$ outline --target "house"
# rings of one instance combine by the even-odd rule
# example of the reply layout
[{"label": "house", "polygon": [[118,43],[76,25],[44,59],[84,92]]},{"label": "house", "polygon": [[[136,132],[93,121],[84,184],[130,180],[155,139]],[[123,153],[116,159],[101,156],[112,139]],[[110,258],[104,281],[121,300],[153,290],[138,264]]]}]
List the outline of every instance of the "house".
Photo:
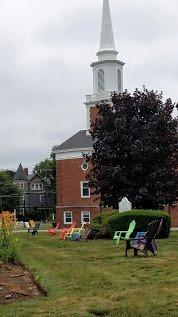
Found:
[{"label": "house", "polygon": [[45,179],[41,178],[37,173],[28,174],[28,168],[23,168],[21,164],[20,164],[14,176],[13,182],[20,190],[22,194],[20,198],[20,211],[24,213],[24,214],[29,212],[33,210],[37,211],[41,211],[43,215],[43,218],[46,219],[47,218],[54,207],[54,196],[52,191],[51,188],[50,180],[49,179]]},{"label": "house", "polygon": [[74,221],[76,221],[78,226],[84,221],[90,223],[93,217],[101,211],[99,199],[92,194],[87,180],[86,179],[86,175],[90,168],[89,164],[85,161],[85,154],[91,154],[92,150],[92,138],[89,132],[90,127],[92,122],[96,119],[97,113],[96,105],[102,100],[106,100],[110,101],[111,93],[115,91],[119,93],[123,91],[123,69],[124,63],[117,59],[118,52],[117,52],[115,47],[109,0],[103,0],[102,25],[101,29],[100,48],[97,54],[97,61],[91,64],[93,71],[93,90],[92,94],[86,96],[86,101],[85,103],[87,115],[87,129],[78,132],[55,149],[56,165],[56,198],[57,202],[56,211],[56,215],[57,221],[63,226],[69,225]]}]

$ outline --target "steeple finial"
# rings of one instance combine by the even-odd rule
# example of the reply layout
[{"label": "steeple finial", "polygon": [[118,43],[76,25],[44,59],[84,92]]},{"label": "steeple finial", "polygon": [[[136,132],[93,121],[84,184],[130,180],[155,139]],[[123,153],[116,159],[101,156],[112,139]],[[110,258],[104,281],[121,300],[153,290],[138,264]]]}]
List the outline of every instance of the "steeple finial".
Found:
[{"label": "steeple finial", "polygon": [[109,0],[103,0],[103,4],[102,19],[101,37],[100,40],[100,51],[113,50],[115,51],[115,47],[113,30],[112,23],[110,7]]}]

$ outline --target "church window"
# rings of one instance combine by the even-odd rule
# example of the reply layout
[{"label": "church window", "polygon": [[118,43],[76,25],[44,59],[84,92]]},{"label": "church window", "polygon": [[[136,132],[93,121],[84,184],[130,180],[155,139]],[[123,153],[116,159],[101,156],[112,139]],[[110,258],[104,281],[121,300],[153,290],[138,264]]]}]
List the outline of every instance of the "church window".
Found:
[{"label": "church window", "polygon": [[72,224],[72,212],[71,211],[68,211],[64,212],[64,224]]},{"label": "church window", "polygon": [[121,84],[121,71],[119,68],[117,72],[118,74],[118,91],[121,92],[121,87],[122,89]]},{"label": "church window", "polygon": [[104,75],[104,70],[103,69],[99,69],[98,72],[98,91],[101,92],[105,90]]},{"label": "church window", "polygon": [[82,181],[81,184],[81,198],[90,198],[90,193],[89,182],[87,181]]},{"label": "church window", "polygon": [[83,222],[88,223],[90,223],[90,212],[88,211],[82,211],[81,214],[81,222],[83,225]]}]

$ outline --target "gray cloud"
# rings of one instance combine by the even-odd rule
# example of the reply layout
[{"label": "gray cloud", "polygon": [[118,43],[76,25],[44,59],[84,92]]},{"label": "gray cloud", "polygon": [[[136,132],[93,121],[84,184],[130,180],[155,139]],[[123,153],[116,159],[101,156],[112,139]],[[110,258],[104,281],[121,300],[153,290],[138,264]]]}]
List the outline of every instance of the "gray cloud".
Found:
[{"label": "gray cloud", "polygon": [[[32,168],[35,163],[48,156],[53,145],[62,142],[80,129],[86,128],[86,114],[84,105],[85,95],[92,92],[92,72],[89,65],[96,60],[96,54],[99,44],[99,35],[101,20],[101,10],[102,0],[68,0],[64,1],[52,0],[32,0],[28,1],[20,0],[0,0],[1,7],[0,16],[0,108],[1,117],[0,132],[0,146],[1,150],[0,161],[0,168],[11,168],[16,169],[20,161],[25,166]],[[143,84],[152,89],[163,91],[165,96],[177,101],[178,53],[178,23],[177,18],[178,4],[176,0],[159,0],[155,1],[137,0],[110,0],[112,12],[116,43],[119,52],[119,56],[125,63],[124,86],[132,91],[136,87],[141,88]]]}]

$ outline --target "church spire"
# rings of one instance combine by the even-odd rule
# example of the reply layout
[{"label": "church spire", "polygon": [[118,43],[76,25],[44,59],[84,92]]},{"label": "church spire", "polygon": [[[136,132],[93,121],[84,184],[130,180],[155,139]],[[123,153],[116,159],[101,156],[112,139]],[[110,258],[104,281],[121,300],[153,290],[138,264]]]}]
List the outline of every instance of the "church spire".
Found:
[{"label": "church spire", "polygon": [[101,31],[100,46],[98,54],[97,52],[98,61],[92,63],[91,66],[93,70],[93,91],[92,95],[86,95],[87,116],[88,128],[89,129],[91,121],[91,117],[94,116],[96,117],[96,110],[95,105],[102,100],[111,100],[111,94],[114,92],[123,92],[123,69],[124,63],[116,58],[118,53],[115,48],[114,38],[109,0],[103,0],[102,23],[101,27]]},{"label": "church spire", "polygon": [[103,0],[103,4],[102,19],[101,33],[100,42],[100,51],[110,50],[114,50],[115,52],[115,47],[113,30],[112,23],[110,7],[109,0]]}]

